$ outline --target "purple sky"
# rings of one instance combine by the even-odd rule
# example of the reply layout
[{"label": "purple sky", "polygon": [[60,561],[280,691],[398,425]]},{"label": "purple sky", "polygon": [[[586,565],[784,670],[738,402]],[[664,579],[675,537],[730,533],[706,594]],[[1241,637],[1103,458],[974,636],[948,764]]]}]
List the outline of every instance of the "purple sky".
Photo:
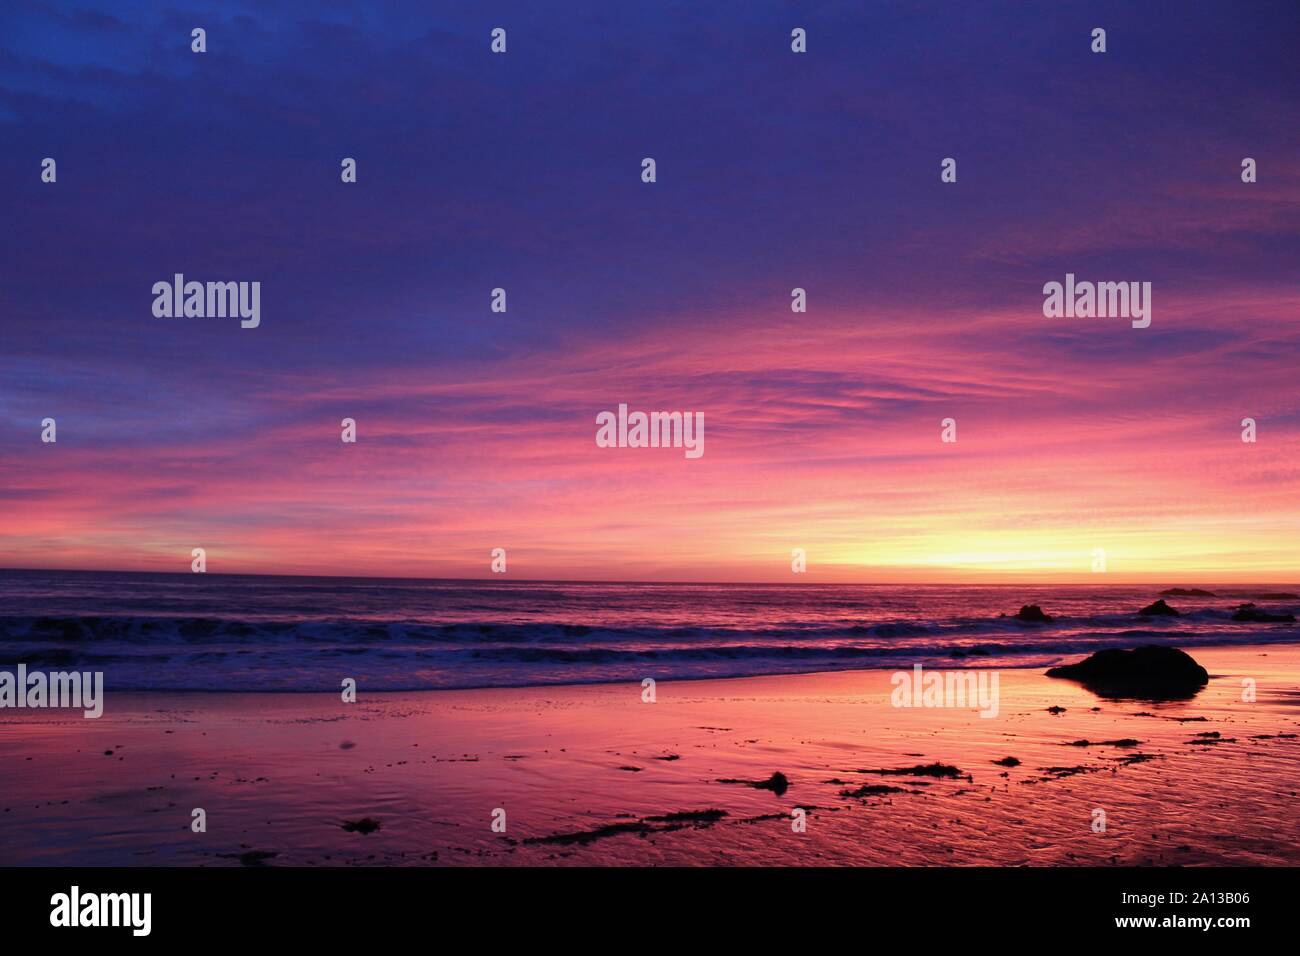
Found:
[{"label": "purple sky", "polygon": [[[812,4],[762,3],[152,4],[9,3],[0,16],[0,565],[187,569],[192,546],[208,547],[212,570],[485,575],[491,547],[509,548],[518,576],[788,580],[791,548],[807,549],[811,577],[853,580],[1087,575],[1091,550],[1105,547],[1116,574],[1290,579],[1300,564],[1297,267],[1300,263],[1300,13],[1294,3]],[[595,414],[618,406],[703,411],[708,422],[707,454],[595,447]],[[1041,286],[1070,272],[1083,279],[1152,282],[1154,321],[1044,319]],[[154,318],[150,287],[180,271],[190,279],[261,281],[262,326],[208,318]],[[957,418],[959,442],[939,444],[939,421]],[[489,291],[507,288],[509,313],[489,312]],[[358,444],[338,441],[343,416],[358,420]],[[358,183],[340,183],[342,157],[358,159]],[[789,311],[794,286],[808,289],[808,314]],[[1240,442],[1245,416],[1259,420],[1259,443]],[[489,52],[489,32],[508,30],[508,53]],[[793,27],[808,30],[808,54],[790,52]],[[958,182],[940,183],[939,162],[956,157]],[[58,443],[39,442],[43,418],[58,420]],[[1258,183],[1240,181],[1242,157],[1258,161]],[[208,53],[189,51],[193,27],[206,28]],[[42,158],[58,160],[57,183],[40,182]],[[1092,28],[1107,29],[1107,53],[1090,52]],[[658,182],[640,182],[644,156],[658,161]]]}]

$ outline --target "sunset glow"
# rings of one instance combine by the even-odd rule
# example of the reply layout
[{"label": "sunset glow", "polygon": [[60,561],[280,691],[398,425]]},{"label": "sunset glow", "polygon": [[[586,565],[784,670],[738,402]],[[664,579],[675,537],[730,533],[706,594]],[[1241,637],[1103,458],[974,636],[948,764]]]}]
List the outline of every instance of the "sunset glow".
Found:
[{"label": "sunset glow", "polygon": [[[33,53],[7,64],[3,172],[8,191],[0,392],[0,564],[10,567],[187,570],[192,547],[206,548],[211,572],[486,577],[491,548],[507,548],[514,578],[788,582],[792,548],[806,549],[809,581],[1091,580],[1094,548],[1115,580],[1282,580],[1300,568],[1300,461],[1297,131],[1271,49],[1287,39],[1223,11],[1185,33],[1176,16],[1155,33],[1115,10],[1111,29],[1129,31],[1102,71],[1083,45],[1069,87],[1044,82],[1067,25],[1026,33],[1013,21],[962,10],[918,47],[905,20],[876,26],[869,57],[849,52],[866,38],[856,20],[821,23],[822,65],[790,76],[779,42],[770,50],[722,15],[606,22],[594,13],[559,22],[519,11],[530,42],[488,72],[453,37],[477,24],[414,34],[430,56],[387,56],[399,32],[358,22],[275,21],[275,42],[243,21],[226,22],[220,78],[179,57],[138,70],[138,49],[108,18],[60,24],[63,45],[43,44],[44,14],[15,15],[14,34]],[[597,448],[595,415],[619,405],[704,412],[708,450],[693,461],[677,450]],[[254,278],[263,284],[261,323],[151,315],[151,284],[179,272],[198,279]],[[1138,330],[1123,319],[1043,317],[1043,286],[1068,274],[1152,282],[1153,323]],[[343,96],[333,63],[386,61],[384,79],[347,75],[360,87]],[[993,61],[952,87],[941,68],[985,48]],[[47,188],[31,170],[59,142],[60,182]],[[633,52],[677,51],[659,82]],[[1218,67],[1164,77],[1161,62],[1199,57]],[[342,188],[335,155],[359,156],[359,182]],[[958,153],[960,180],[940,184],[939,159]],[[641,184],[637,163],[653,151],[660,181]],[[508,313],[488,310],[493,288],[509,288]],[[1258,161],[1259,182],[1239,181],[1241,156]],[[586,64],[621,65],[592,88]],[[808,313],[791,314],[791,289],[807,289]],[[38,440],[45,417],[58,420],[57,445]],[[340,443],[342,419],[357,420],[358,443]],[[943,419],[957,421],[958,442],[940,443]],[[1243,418],[1258,422],[1258,442],[1242,442]],[[586,103],[561,116],[545,103]]]}]

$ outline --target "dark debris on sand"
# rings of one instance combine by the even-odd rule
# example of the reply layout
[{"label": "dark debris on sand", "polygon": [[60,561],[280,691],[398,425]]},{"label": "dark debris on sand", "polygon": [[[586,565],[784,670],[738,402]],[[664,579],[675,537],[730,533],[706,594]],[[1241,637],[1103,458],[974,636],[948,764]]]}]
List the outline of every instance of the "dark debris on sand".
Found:
[{"label": "dark debris on sand", "polygon": [[1085,747],[1101,746],[1124,747],[1133,747],[1141,745],[1142,741],[1132,738],[1123,738],[1119,739],[1093,742],[1085,739],[1068,742],[1068,746]]},{"label": "dark debris on sand", "polygon": [[1121,765],[1131,765],[1157,759],[1156,755],[1141,753],[1137,753],[1115,758]]},{"label": "dark debris on sand", "polygon": [[549,836],[527,838],[522,842],[529,844],[585,845],[597,839],[627,833],[643,835],[654,832],[655,828],[641,821],[610,824],[590,830],[555,834]]},{"label": "dark debris on sand", "polygon": [[1052,776],[1041,779],[1058,779],[1079,774],[1096,772],[1102,769],[1101,767],[1092,767],[1084,765],[1078,765],[1071,767],[1056,767],[1038,768],[1043,772]]},{"label": "dark debris on sand", "polygon": [[926,765],[918,765],[911,767],[903,768],[860,769],[855,772],[885,775],[908,776],[930,776],[940,778],[950,778],[957,779],[969,776],[958,768],[938,762]]},{"label": "dark debris on sand", "polygon": [[646,817],[645,821],[652,822],[681,823],[685,822],[694,823],[713,823],[728,815],[726,811],[718,809],[709,809],[696,811],[679,811],[657,816]]},{"label": "dark debris on sand", "polygon": [[634,834],[644,838],[653,833],[667,833],[692,827],[699,828],[710,826],[727,816],[727,811],[715,809],[694,811],[682,811],[649,817],[635,821],[610,824],[583,831],[560,833],[542,837],[530,837],[522,841],[526,844],[585,845],[599,839],[625,834]]},{"label": "dark debris on sand", "polygon": [[853,798],[863,798],[893,793],[919,793],[920,791],[909,791],[904,788],[877,784],[867,784],[851,790],[849,789],[841,790],[839,796]]},{"label": "dark debris on sand", "polygon": [[790,788],[790,782],[784,774],[778,771],[772,774],[766,781],[751,781],[732,778],[719,778],[716,782],[727,784],[737,784],[749,786],[756,789],[765,789],[773,791],[778,796],[782,795]]}]

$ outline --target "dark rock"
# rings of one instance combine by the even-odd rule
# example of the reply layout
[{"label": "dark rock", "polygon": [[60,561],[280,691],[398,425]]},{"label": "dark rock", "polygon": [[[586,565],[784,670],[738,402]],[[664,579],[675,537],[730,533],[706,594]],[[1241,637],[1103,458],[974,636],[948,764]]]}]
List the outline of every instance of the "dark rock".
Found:
[{"label": "dark rock", "polygon": [[342,829],[348,832],[356,832],[364,834],[368,834],[381,828],[381,823],[375,819],[367,817],[356,821],[345,821],[342,825]]},{"label": "dark rock", "polygon": [[1170,596],[1209,597],[1214,597],[1213,592],[1197,588],[1180,588],[1176,587],[1161,591],[1160,595],[1166,597]]},{"label": "dark rock", "polygon": [[1268,622],[1285,623],[1296,623],[1296,616],[1290,613],[1276,614],[1259,610],[1254,603],[1243,603],[1237,608],[1232,617],[1233,621],[1264,623]]},{"label": "dark rock", "polygon": [[1052,623],[1053,617],[1044,613],[1038,605],[1024,605],[1020,609],[1014,617],[1018,620],[1029,623]]},{"label": "dark rock", "polygon": [[1159,599],[1152,604],[1141,609],[1138,613],[1144,616],[1180,616],[1180,612],[1170,606],[1162,599]]},{"label": "dark rock", "polygon": [[1108,649],[1097,652],[1081,662],[1051,668],[1045,673],[1050,677],[1076,680],[1095,693],[1105,697],[1156,700],[1189,699],[1208,683],[1208,673],[1187,654],[1175,648],[1146,645],[1132,650]]},{"label": "dark rock", "polygon": [[1008,767],[1012,767],[1019,766],[1021,762],[1019,759],[1012,756],[1009,756],[993,762],[997,765]]}]

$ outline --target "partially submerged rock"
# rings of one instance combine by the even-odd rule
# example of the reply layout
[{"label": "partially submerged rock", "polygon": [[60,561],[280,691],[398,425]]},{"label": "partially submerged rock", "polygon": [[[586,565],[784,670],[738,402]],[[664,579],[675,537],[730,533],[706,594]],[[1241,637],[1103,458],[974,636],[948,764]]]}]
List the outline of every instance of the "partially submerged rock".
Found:
[{"label": "partially submerged rock", "polygon": [[1233,621],[1263,623],[1267,622],[1286,623],[1296,623],[1296,616],[1289,613],[1275,614],[1258,609],[1254,603],[1245,603],[1238,606],[1232,617]]},{"label": "partially submerged rock", "polygon": [[1138,613],[1144,616],[1180,616],[1180,612],[1170,606],[1162,599],[1158,599],[1157,601],[1141,609]]},{"label": "partially submerged rock", "polygon": [[1024,605],[1020,609],[1014,617],[1020,621],[1030,623],[1052,623],[1053,617],[1044,613],[1039,605]]},{"label": "partially submerged rock", "polygon": [[1166,597],[1173,596],[1215,597],[1214,593],[1207,590],[1196,588],[1184,588],[1176,587],[1161,591],[1160,595]]},{"label": "partially submerged rock", "polygon": [[1147,645],[1130,650],[1112,648],[1096,652],[1081,662],[1051,668],[1045,673],[1050,677],[1074,680],[1101,696],[1155,700],[1187,699],[1195,695],[1208,681],[1208,672],[1183,651],[1169,647]]}]

